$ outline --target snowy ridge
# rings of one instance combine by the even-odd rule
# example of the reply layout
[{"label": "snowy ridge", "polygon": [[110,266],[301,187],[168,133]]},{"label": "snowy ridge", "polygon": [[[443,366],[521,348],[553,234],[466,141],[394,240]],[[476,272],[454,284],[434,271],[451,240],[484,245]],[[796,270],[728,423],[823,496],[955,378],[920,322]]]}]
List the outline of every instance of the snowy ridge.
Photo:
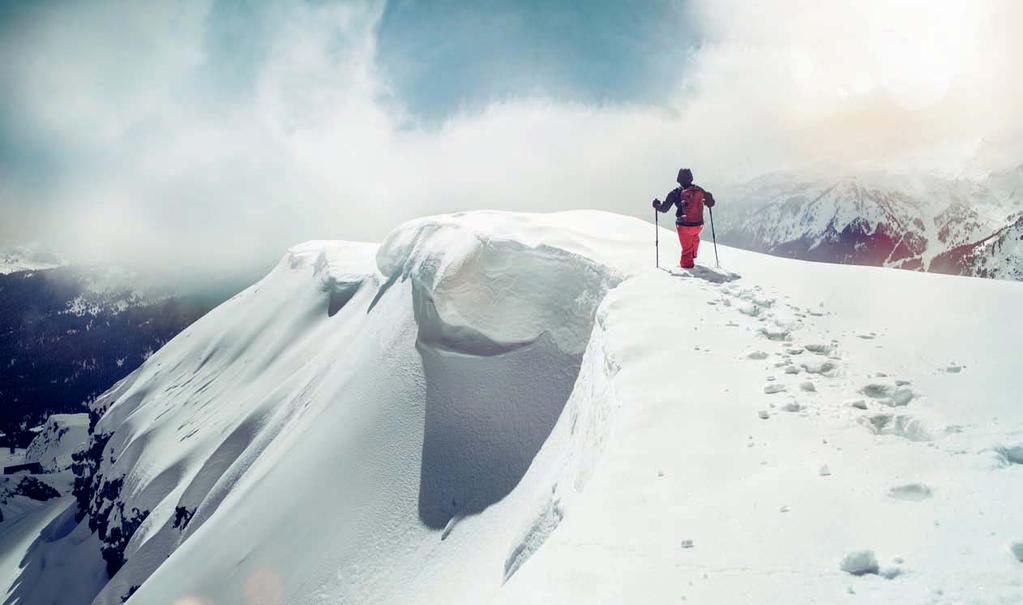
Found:
[{"label": "snowy ridge", "polygon": [[[395,231],[371,258],[375,245],[315,242],[292,249],[268,277],[205,317],[161,350],[135,375],[96,404],[106,411],[95,431],[110,436],[92,484],[98,486],[89,504],[90,516],[111,528],[137,527],[122,555],[127,562],[95,601],[115,603],[148,578],[138,594],[141,600],[194,590],[230,601],[262,567],[279,568],[288,558],[303,571],[280,587],[289,603],[310,599],[304,588],[326,559],[347,573],[329,584],[331,593],[346,598],[397,598],[395,577],[416,578],[425,552],[437,550],[437,532],[444,533],[444,554],[428,557],[432,566],[469,549],[477,553],[460,577],[437,586],[427,575],[405,589],[463,592],[489,570],[496,590],[552,527],[538,521],[563,497],[548,484],[525,486],[524,474],[545,443],[571,443],[579,438],[552,436],[582,366],[598,302],[628,268],[628,254],[614,271],[579,253],[606,240],[610,248],[649,228],[638,220],[605,232],[598,226],[623,219],[593,212],[550,216],[480,213],[410,223]],[[547,478],[586,463],[591,445],[549,447]],[[252,552],[243,568],[222,566],[187,553],[228,547]],[[589,399],[569,402],[579,428],[593,425]],[[583,434],[599,443],[601,430],[593,426]],[[197,581],[190,587],[180,585],[182,572]],[[293,493],[301,501],[279,500],[280,493]],[[121,484],[119,494],[102,487]],[[588,367],[607,368],[603,359]],[[368,452],[359,443],[378,444]],[[347,301],[337,303],[338,287]]]},{"label": "snowy ridge", "polygon": [[[1017,504],[1023,496],[1023,416],[1018,405],[1020,378],[1012,354],[1023,336],[1013,319],[1023,299],[1022,284],[798,262],[721,247],[721,259],[742,278],[707,269],[674,274],[652,269],[650,225],[631,218],[587,211],[544,215],[481,212],[426,218],[402,225],[380,244],[315,242],[292,248],[270,274],[187,329],[95,404],[101,417],[82,463],[81,521],[53,513],[36,525],[48,538],[27,557],[24,571],[0,566],[22,603],[50,597],[53,583],[33,582],[59,554],[67,602],[167,604],[259,602],[446,602],[717,602],[1014,602],[1021,599]],[[662,261],[678,251],[664,231]],[[981,303],[984,323],[962,321]]]}]

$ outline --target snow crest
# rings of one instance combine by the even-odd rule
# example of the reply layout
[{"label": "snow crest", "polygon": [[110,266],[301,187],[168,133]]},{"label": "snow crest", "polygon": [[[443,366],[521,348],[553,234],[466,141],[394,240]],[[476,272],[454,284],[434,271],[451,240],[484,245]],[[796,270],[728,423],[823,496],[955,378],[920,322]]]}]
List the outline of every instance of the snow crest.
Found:
[{"label": "snow crest", "polygon": [[[346,242],[310,242],[292,248],[264,279],[208,314],[151,357],[140,370],[98,400],[93,411],[102,415],[91,444],[94,466],[87,468],[89,491],[79,494],[89,526],[96,529],[111,578],[92,602],[116,604],[130,594],[133,602],[166,602],[199,597],[217,602],[238,602],[254,578],[274,583],[282,602],[312,602],[325,593],[333,600],[407,602],[428,593],[438,603],[496,590],[547,539],[593,468],[614,403],[607,377],[614,367],[594,333],[606,295],[641,262],[629,231],[648,233],[644,223],[593,211],[542,216],[483,212],[423,219],[400,226],[380,245]],[[446,561],[462,571],[440,583],[428,571]]]},{"label": "snow crest", "polygon": [[581,354],[588,339],[595,310],[604,294],[617,280],[610,275],[608,269],[584,256],[542,241],[529,242],[493,231],[495,220],[515,221],[514,215],[488,214],[471,219],[464,215],[441,219],[414,221],[399,228],[384,241],[377,255],[378,270],[392,282],[399,278],[413,280],[422,310],[420,339],[431,344],[487,354],[502,352],[534,342],[543,335],[549,336],[559,349],[570,354]]}]

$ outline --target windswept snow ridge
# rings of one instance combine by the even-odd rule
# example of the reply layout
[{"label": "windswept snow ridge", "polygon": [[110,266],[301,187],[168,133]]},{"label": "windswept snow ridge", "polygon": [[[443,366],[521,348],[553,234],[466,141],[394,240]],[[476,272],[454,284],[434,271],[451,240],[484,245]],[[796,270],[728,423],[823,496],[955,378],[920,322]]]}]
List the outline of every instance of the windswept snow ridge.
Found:
[{"label": "windswept snow ridge", "polygon": [[[590,337],[601,299],[640,262],[629,248],[647,225],[627,220],[614,230],[601,227],[623,221],[609,214],[581,212],[555,216],[478,213],[411,222],[396,230],[382,245],[314,242],[293,248],[266,278],[197,322],[96,404],[98,453],[84,498],[87,520],[102,540],[108,569],[115,574],[94,601],[117,604],[125,596],[157,603],[199,594],[216,602],[235,602],[254,578],[269,582],[287,603],[313,602],[323,593],[339,599],[400,601],[431,593],[437,602],[496,591],[554,527],[548,514],[580,488],[601,442],[610,404],[599,376],[576,389],[579,374],[606,373],[610,366]],[[440,582],[426,570],[447,565],[460,571]],[[615,267],[601,261],[624,246]]]},{"label": "windswept snow ridge", "polygon": [[[94,404],[96,423],[88,449],[76,456],[78,517],[56,514],[11,581],[19,602],[52,601],[104,604],[415,602],[438,603],[806,602],[1012,602],[1020,600],[1017,515],[1023,484],[1014,453],[1023,441],[1018,369],[1011,356],[1023,337],[1014,318],[1023,299],[1022,284],[799,262],[721,248],[728,269],[670,273],[653,269],[650,225],[634,219],[587,211],[544,215],[479,212],[427,218],[403,224],[381,243],[311,242],[292,249],[270,274],[187,329]],[[80,587],[73,600],[53,598],[39,578],[58,552],[65,559],[62,582]],[[964,321],[982,300],[985,321]],[[94,576],[104,567],[113,577],[103,585]],[[674,253],[666,231],[662,260]]]}]

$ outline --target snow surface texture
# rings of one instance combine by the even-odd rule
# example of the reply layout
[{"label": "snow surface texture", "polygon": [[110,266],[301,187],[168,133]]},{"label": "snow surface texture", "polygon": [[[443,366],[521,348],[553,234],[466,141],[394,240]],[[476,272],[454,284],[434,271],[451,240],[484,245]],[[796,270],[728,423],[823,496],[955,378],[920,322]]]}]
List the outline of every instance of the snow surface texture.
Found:
[{"label": "snow surface texture", "polygon": [[[167,604],[392,602],[397,603],[849,602],[1014,603],[1023,600],[1019,512],[1023,496],[1023,415],[1018,354],[1023,284],[803,262],[720,248],[730,273],[653,270],[650,224],[597,211],[534,215],[482,212],[417,220],[397,228],[382,244],[313,243],[294,248],[266,278],[197,322],[96,403],[98,435],[109,435],[92,482],[104,486],[123,479],[114,507],[100,488],[89,510],[111,527],[137,527],[123,551],[127,562],[105,586],[96,582],[99,539],[54,507],[13,536],[0,527],[0,548],[25,558],[21,569],[0,561],[2,576],[22,602],[81,603],[88,588],[97,591],[93,603]],[[52,599],[44,562],[60,559],[60,584],[78,587],[72,597]],[[662,259],[677,253],[666,229]]]}]

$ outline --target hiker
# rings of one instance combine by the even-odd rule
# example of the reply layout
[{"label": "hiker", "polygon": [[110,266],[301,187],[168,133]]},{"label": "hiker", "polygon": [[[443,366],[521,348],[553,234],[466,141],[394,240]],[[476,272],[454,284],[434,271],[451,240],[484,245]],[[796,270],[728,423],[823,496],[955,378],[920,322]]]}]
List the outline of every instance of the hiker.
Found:
[{"label": "hiker", "polygon": [[700,241],[700,235],[704,223],[703,212],[704,206],[712,207],[716,204],[712,194],[699,186],[694,184],[691,170],[687,168],[681,168],[676,179],[680,186],[667,194],[665,201],[654,199],[652,205],[659,212],[667,212],[673,205],[677,205],[676,216],[676,226],[682,252],[680,262],[681,268],[693,268]]}]

